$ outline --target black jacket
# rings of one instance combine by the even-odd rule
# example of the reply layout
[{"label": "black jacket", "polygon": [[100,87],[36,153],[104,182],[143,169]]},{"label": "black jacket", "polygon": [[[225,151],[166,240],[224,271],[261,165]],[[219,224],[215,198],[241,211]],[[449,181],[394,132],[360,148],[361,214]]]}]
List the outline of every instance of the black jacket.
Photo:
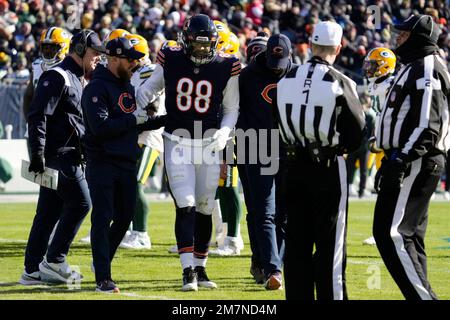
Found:
[{"label": "black jacket", "polygon": [[84,136],[85,129],[82,116],[81,103],[82,87],[81,78],[83,74],[82,70],[69,55],[55,68],[44,72],[40,78],[29,110],[28,117],[29,142],[32,155],[44,155],[46,159],[47,163],[52,162],[58,154],[71,150],[79,156],[82,153],[80,139]]}]

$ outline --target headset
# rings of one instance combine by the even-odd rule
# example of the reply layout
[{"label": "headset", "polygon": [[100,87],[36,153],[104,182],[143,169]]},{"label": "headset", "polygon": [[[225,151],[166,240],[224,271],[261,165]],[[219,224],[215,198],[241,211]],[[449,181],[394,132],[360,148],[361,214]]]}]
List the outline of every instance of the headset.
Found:
[{"label": "headset", "polygon": [[94,33],[94,31],[87,29],[89,30],[84,30],[80,31],[81,35],[81,36],[80,40],[75,43],[73,50],[80,58],[83,58],[86,53],[88,47],[87,47],[89,36]]}]

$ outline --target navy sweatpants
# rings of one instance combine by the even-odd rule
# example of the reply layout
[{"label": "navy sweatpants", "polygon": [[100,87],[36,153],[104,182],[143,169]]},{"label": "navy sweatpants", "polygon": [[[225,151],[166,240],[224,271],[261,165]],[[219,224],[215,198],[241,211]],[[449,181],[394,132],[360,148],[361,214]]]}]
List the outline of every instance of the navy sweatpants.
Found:
[{"label": "navy sweatpants", "polygon": [[108,163],[93,160],[88,162],[87,171],[90,193],[92,200],[93,208],[91,216],[91,242],[96,281],[111,279],[111,263],[118,247],[125,234],[134,215],[136,202],[137,183],[137,179],[135,170],[128,171]]},{"label": "navy sweatpants", "polygon": [[[64,261],[72,242],[91,206],[91,202],[88,187],[83,169],[69,153],[64,156],[62,155],[58,158],[51,158],[47,159],[46,164],[48,167],[59,170],[59,177],[57,190],[41,187],[35,216],[29,236],[25,256],[25,268],[28,273],[36,271],[45,254],[47,255],[47,261],[54,263],[60,263]],[[50,246],[48,246],[49,237],[58,219],[59,223]]]}]

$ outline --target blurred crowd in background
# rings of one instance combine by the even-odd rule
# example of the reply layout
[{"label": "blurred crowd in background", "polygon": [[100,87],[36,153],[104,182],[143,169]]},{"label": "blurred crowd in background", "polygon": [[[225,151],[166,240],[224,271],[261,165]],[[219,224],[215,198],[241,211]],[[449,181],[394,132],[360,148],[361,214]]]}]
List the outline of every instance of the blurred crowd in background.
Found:
[{"label": "blurred crowd in background", "polygon": [[[450,13],[448,1],[444,0],[323,0],[220,0],[216,1],[204,0],[168,0],[164,1],[144,0],[0,0],[0,78],[11,81],[27,81],[31,63],[39,54],[39,36],[43,29],[53,26],[63,27],[72,32],[74,4],[78,3],[80,12],[78,21],[81,28],[90,28],[98,32],[101,38],[116,28],[122,28],[134,33],[138,33],[148,39],[154,57],[165,40],[175,40],[186,18],[195,13],[204,13],[216,20],[221,20],[229,25],[230,29],[239,37],[241,43],[240,50],[244,55],[247,42],[259,31],[265,31],[269,34],[282,33],[288,36],[292,42],[296,63],[303,63],[310,57],[308,41],[314,24],[321,20],[334,20],[344,28],[343,48],[337,63],[351,77],[358,83],[362,83],[362,74],[361,70],[364,57],[371,48],[379,46],[390,47],[392,25],[398,21],[402,21],[414,13],[427,14],[433,16],[442,30],[439,42],[443,56],[449,60],[450,38],[448,24]],[[368,7],[374,5],[379,8],[380,18],[377,22]]]}]

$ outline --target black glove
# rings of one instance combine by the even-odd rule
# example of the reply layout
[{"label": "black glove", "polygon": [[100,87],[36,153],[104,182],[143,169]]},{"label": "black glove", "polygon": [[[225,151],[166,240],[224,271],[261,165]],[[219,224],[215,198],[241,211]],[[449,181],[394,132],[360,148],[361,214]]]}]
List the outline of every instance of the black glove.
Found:
[{"label": "black glove", "polygon": [[385,166],[383,169],[381,181],[380,188],[384,190],[396,190],[402,187],[403,182],[408,165],[402,158],[395,158],[395,159],[387,161]]},{"label": "black glove", "polygon": [[42,173],[43,173],[45,168],[44,163],[44,157],[40,154],[33,154],[31,157],[30,164],[28,170],[29,172]]}]

